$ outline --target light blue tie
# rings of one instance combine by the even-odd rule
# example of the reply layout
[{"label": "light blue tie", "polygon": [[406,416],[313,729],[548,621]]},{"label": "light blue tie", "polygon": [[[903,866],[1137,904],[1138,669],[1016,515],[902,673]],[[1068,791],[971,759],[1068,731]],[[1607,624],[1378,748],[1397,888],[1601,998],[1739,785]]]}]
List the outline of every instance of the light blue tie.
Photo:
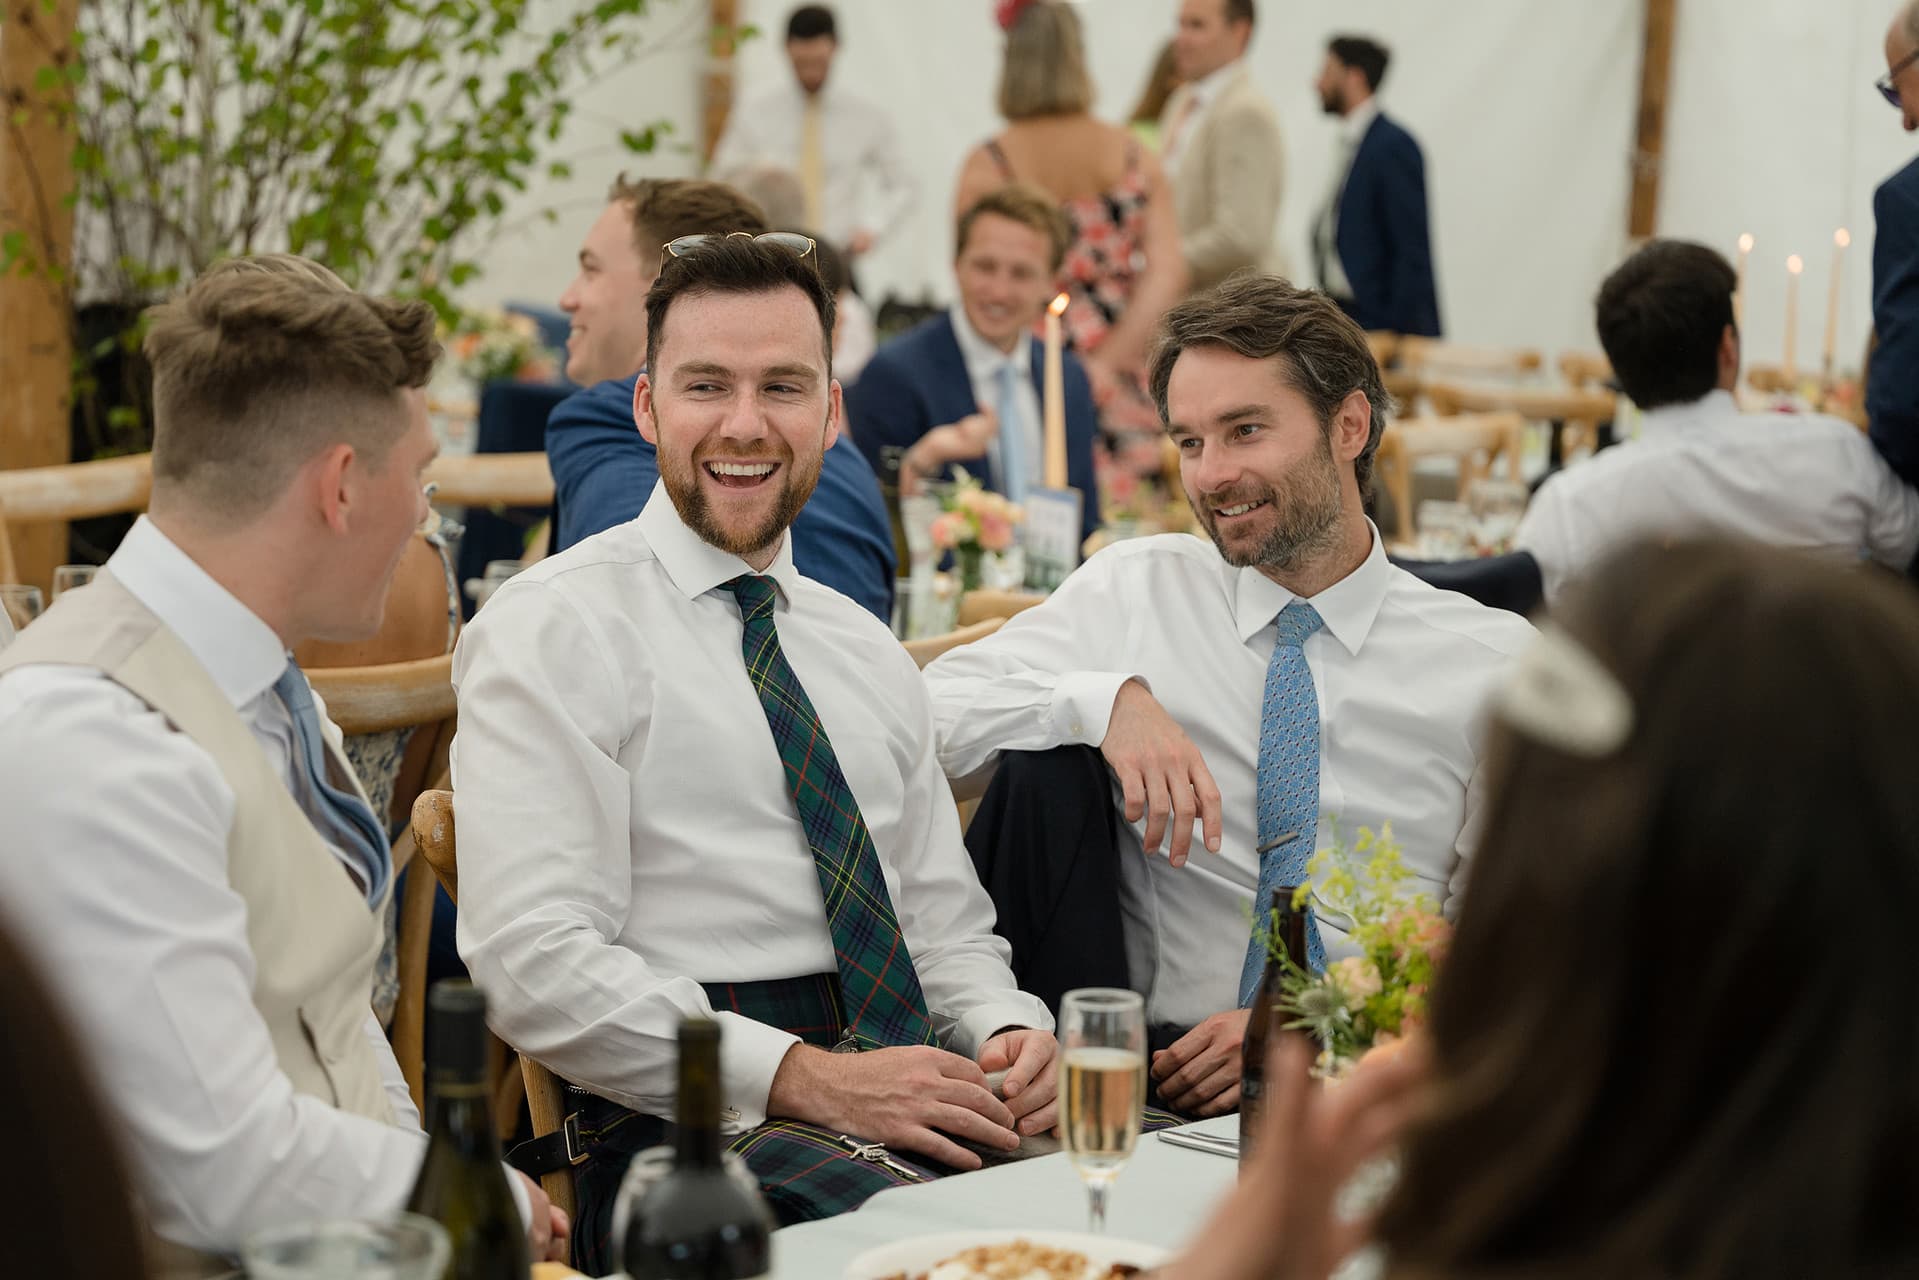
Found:
[{"label": "light blue tie", "polygon": [[357,793],[334,786],[327,778],[326,749],[309,683],[297,665],[290,661],[273,688],[291,714],[310,794],[325,812],[309,814],[320,834],[356,867],[370,905],[379,903],[385,894],[391,874],[391,852],[385,835],[368,804]]},{"label": "light blue tie", "polygon": [[1018,504],[1024,502],[1029,482],[1027,475],[1026,439],[1017,390],[1018,371],[1009,359],[1001,364],[997,372],[997,413],[999,425],[1000,465],[1000,490],[1009,501]]},{"label": "light blue tie", "polygon": [[[1295,599],[1277,617],[1278,638],[1266,674],[1256,780],[1257,837],[1260,857],[1254,928],[1243,967],[1239,990],[1239,1006],[1250,1005],[1267,959],[1268,910],[1273,892],[1281,886],[1304,884],[1316,841],[1319,801],[1320,719],[1312,676],[1302,650],[1305,639],[1324,624],[1311,605]],[[1316,972],[1324,967],[1324,951],[1317,925],[1309,906],[1306,911],[1307,967]]]}]

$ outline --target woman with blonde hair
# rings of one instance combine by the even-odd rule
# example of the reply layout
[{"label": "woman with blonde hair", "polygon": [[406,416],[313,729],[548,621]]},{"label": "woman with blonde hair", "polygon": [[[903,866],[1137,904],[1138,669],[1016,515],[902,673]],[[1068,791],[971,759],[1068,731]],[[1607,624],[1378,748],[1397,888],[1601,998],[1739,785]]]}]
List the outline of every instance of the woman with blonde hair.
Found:
[{"label": "woman with blonde hair", "polygon": [[1184,295],[1187,281],[1169,183],[1156,157],[1125,129],[1092,117],[1093,93],[1078,16],[1064,0],[1003,0],[998,13],[1008,36],[997,101],[1008,127],[970,153],[960,170],[955,201],[956,213],[969,208],[988,192],[1013,181],[1031,182],[1055,197],[1073,227],[1073,238],[1059,274],[1071,301],[1062,322],[1069,342],[1085,364],[1106,431],[1117,448],[1145,435],[1141,469],[1157,470],[1159,422],[1144,386],[1144,367],[1154,329],[1165,310]]}]

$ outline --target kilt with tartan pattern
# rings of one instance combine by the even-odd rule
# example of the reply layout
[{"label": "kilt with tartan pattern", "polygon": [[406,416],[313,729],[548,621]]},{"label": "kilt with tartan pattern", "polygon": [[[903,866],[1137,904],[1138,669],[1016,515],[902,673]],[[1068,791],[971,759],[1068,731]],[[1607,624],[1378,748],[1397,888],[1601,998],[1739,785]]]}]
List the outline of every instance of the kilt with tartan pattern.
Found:
[{"label": "kilt with tartan pattern", "polygon": [[[834,1216],[857,1208],[878,1192],[931,1180],[955,1172],[946,1165],[892,1151],[888,1159],[911,1174],[858,1157],[837,1133],[795,1120],[773,1119],[732,1139],[730,1147],[751,1169],[780,1226]],[[573,1266],[595,1277],[618,1269],[620,1243],[611,1239],[614,1202],[628,1166],[637,1152],[670,1140],[671,1125],[662,1118],[642,1114],[569,1085],[588,1161],[576,1171],[577,1216],[573,1226]],[[822,975],[762,982],[701,984],[715,1010],[733,1012],[799,1036],[803,1042],[831,1050],[845,1032],[837,974]],[[1181,1122],[1179,1117],[1149,1110],[1145,1118],[1146,1132]]]}]

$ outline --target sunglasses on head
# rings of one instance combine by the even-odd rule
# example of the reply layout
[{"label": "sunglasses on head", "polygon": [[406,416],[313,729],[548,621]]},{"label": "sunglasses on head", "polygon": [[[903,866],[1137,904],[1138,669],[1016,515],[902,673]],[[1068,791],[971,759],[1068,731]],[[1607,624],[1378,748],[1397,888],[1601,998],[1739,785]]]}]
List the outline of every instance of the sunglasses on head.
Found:
[{"label": "sunglasses on head", "polygon": [[681,236],[665,243],[662,247],[663,253],[675,258],[687,256],[703,247],[733,238],[747,238],[759,243],[769,243],[788,250],[796,257],[802,259],[815,252],[816,242],[807,236],[793,232],[775,231],[757,234],[741,231],[727,233],[704,233]]},{"label": "sunglasses on head", "polygon": [[1875,87],[1886,100],[1895,108],[1903,108],[1901,97],[1895,83],[1898,76],[1905,70],[1919,60],[1919,50],[1915,50],[1890,68],[1886,74],[1875,81]]}]

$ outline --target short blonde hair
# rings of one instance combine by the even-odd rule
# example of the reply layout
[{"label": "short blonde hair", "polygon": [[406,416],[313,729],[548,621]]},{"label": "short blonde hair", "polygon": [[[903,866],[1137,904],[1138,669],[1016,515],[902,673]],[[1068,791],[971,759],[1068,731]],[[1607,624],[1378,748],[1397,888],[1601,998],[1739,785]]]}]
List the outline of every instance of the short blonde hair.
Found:
[{"label": "short blonde hair", "polygon": [[220,262],[173,299],[151,310],[144,350],[154,373],[154,490],[177,492],[199,512],[233,521],[247,520],[272,505],[308,458],[337,443],[349,443],[377,467],[407,426],[399,392],[424,386],[440,353],[434,312],[425,302],[370,297],[353,291],[327,268],[303,258],[278,254]]},{"label": "short blonde hair", "polygon": [[1008,33],[998,93],[998,109],[1007,121],[1076,114],[1090,110],[1095,94],[1086,63],[1081,25],[1073,9],[1061,0],[1039,0],[1020,13]]}]

